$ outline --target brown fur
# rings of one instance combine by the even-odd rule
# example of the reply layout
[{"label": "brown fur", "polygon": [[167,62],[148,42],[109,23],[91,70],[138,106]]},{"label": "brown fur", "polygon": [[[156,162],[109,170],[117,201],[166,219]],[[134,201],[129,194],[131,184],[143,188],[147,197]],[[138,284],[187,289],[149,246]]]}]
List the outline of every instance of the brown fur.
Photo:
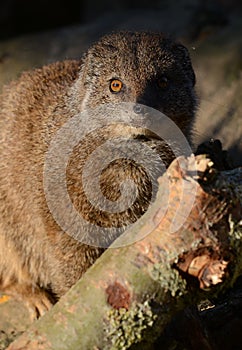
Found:
[{"label": "brown fur", "polygon": [[[175,121],[186,135],[190,136],[196,103],[194,91],[195,78],[187,50],[182,45],[174,43],[160,34],[136,33],[117,33],[103,38],[90,48],[82,60],[58,62],[30,72],[23,73],[19,79],[5,88],[0,98],[0,209],[1,213],[0,230],[0,289],[25,300],[33,311],[40,315],[51,306],[48,292],[58,298],[68,290],[94,262],[103,251],[103,249],[81,244],[62,231],[53,218],[46,203],[43,188],[43,168],[45,156],[51,140],[59,128],[74,115],[90,107],[94,107],[104,103],[125,101],[142,103],[162,111]],[[107,139],[115,133],[114,129],[107,128],[98,140],[92,135],[76,147],[71,157],[67,171],[67,186],[74,204],[89,219],[107,226],[115,223],[121,226],[124,221],[133,222],[146,211],[150,189],[144,173],[130,162],[123,167],[118,161],[105,171],[101,180],[104,193],[114,201],[119,195],[118,182],[131,174],[141,190],[133,209],[118,216],[106,215],[90,206],[80,188],[76,183],[81,184],[80,173],[76,170],[79,166],[80,155],[84,155],[86,151],[90,152],[103,140]],[[124,90],[118,94],[112,94],[109,89],[109,81],[113,78],[120,78],[124,84]],[[158,87],[157,82],[163,74],[168,77],[168,88],[163,91]],[[173,156],[161,145],[159,151],[168,164]],[[124,130],[128,137],[134,137],[132,130]],[[155,145],[159,150],[159,140]],[[85,163],[85,155],[81,161]]]}]

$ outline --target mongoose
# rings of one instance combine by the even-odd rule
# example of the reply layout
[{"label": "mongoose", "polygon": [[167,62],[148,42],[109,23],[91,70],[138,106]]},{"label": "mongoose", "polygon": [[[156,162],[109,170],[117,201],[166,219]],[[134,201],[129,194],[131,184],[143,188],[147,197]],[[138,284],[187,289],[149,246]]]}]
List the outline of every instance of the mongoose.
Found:
[{"label": "mongoose", "polygon": [[[195,77],[188,51],[183,45],[174,41],[160,33],[134,32],[118,32],[105,36],[92,46],[80,60],[68,60],[51,64],[22,74],[19,79],[5,87],[0,98],[0,207],[1,214],[0,227],[0,290],[25,301],[33,314],[39,316],[51,307],[52,303],[66,292],[96,260],[104,252],[102,248],[80,243],[62,230],[55,221],[47,205],[43,187],[43,170],[46,153],[52,139],[57,132],[70,118],[86,109],[96,107],[104,103],[130,102],[139,103],[161,111],[174,121],[188,138],[190,137],[196,108]],[[90,134],[85,142],[79,144],[73,151],[67,170],[67,185],[70,195],[77,209],[84,212],[84,216],[103,225],[111,225],[113,220],[122,227],[122,220],[133,222],[146,211],[150,188],[146,180],[142,181],[143,172],[130,161],[122,169],[122,163],[118,162],[110,165],[102,177],[103,192],[113,201],[119,196],[115,174],[122,179],[128,174],[140,185],[140,193],[133,211],[128,211],[112,217],[92,208],[87,202],[81,189],[79,156],[100,143],[99,139]],[[161,151],[168,164],[173,158],[161,146]],[[114,132],[108,127],[101,136],[107,139]],[[139,135],[142,143],[148,138]],[[155,143],[160,144],[158,138]]]}]

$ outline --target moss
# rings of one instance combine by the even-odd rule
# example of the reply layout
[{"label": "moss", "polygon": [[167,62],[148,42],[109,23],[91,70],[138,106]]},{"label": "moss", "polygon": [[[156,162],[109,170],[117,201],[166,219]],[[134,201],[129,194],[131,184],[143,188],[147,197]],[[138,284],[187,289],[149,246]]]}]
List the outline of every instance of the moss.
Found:
[{"label": "moss", "polygon": [[107,318],[108,322],[108,326],[106,331],[107,343],[106,347],[104,349],[118,350],[122,350],[127,349],[132,345],[137,343],[141,341],[144,330],[151,327],[156,319],[157,315],[153,313],[148,301],[142,303],[133,304],[131,308],[127,310],[123,308],[117,310],[112,308],[108,313]]}]

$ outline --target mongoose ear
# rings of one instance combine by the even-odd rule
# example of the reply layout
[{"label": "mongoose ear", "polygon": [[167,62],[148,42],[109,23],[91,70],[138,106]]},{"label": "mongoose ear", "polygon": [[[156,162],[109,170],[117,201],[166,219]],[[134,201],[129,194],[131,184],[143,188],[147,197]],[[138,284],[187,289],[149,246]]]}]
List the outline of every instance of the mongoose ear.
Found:
[{"label": "mongoose ear", "polygon": [[196,82],[196,78],[192,65],[189,52],[187,48],[181,44],[180,43],[176,43],[173,47],[173,52],[178,61],[181,62],[181,65],[188,78],[189,78],[192,84],[192,86],[194,86]]},{"label": "mongoose ear", "polygon": [[109,43],[104,43],[103,46],[110,54],[115,54],[117,51],[117,47],[116,47],[113,45]]}]

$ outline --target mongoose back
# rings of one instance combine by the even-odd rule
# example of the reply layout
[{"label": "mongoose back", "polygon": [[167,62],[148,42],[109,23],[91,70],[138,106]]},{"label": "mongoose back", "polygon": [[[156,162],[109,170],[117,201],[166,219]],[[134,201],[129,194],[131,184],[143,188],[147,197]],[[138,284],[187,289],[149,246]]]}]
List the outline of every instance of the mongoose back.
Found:
[{"label": "mongoose back", "polygon": [[[163,112],[176,123],[189,140],[191,134],[196,106],[196,98],[194,90],[195,77],[187,49],[182,45],[158,33],[145,33],[120,32],[105,36],[92,46],[80,60],[70,60],[54,63],[32,71],[23,73],[20,78],[5,87],[0,99],[0,290],[24,300],[34,315],[41,315],[50,308],[51,304],[68,290],[96,260],[104,249],[80,243],[65,232],[61,228],[55,221],[48,207],[43,187],[43,170],[46,153],[53,138],[61,127],[75,115],[89,108],[93,108],[106,103],[130,102],[142,104]],[[142,180],[143,173],[131,162],[126,162],[125,166],[118,162],[110,165],[102,175],[103,192],[113,201],[118,197],[118,181],[130,175],[141,189],[133,210],[112,217],[97,211],[91,216],[92,208],[87,202],[80,185],[80,175],[79,156],[98,145],[101,139],[91,136],[87,141],[75,147],[67,169],[67,185],[70,195],[77,209],[84,212],[84,216],[109,227],[114,219],[120,227],[125,220],[133,222],[145,212],[149,198],[150,187],[146,180]],[[159,151],[168,164],[173,158],[163,145]],[[141,143],[147,141],[148,136],[134,135],[128,128],[125,132],[129,138],[140,136]],[[104,128],[103,135],[104,139],[115,133],[114,129]],[[159,139],[151,141],[159,146]]]}]

